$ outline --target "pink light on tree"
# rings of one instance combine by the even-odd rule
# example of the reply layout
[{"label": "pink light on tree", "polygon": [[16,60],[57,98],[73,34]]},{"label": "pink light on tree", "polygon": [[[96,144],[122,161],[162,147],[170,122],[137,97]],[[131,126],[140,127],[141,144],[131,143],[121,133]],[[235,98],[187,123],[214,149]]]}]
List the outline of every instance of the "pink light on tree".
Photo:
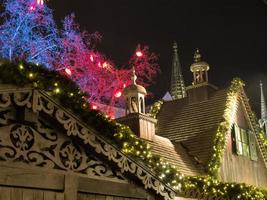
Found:
[{"label": "pink light on tree", "polygon": [[[144,87],[148,87],[152,84],[154,79],[160,71],[160,68],[158,62],[158,56],[154,53],[149,51],[149,47],[147,46],[142,47],[141,45],[138,45],[135,52],[130,59],[129,64],[129,66],[133,67],[134,65],[136,73],[136,74],[138,78],[136,83],[143,85]],[[131,70],[130,68],[129,74],[131,75]]]},{"label": "pink light on tree", "polygon": [[44,0],[37,0],[37,5],[43,5],[44,4]]},{"label": "pink light on tree", "polygon": [[65,71],[67,75],[71,76],[72,74],[71,70],[68,68],[66,68]]},{"label": "pink light on tree", "polygon": [[142,57],[143,55],[143,53],[139,50],[137,51],[136,52],[136,56],[138,57]]},{"label": "pink light on tree", "polygon": [[98,33],[89,34],[88,32],[80,30],[79,26],[74,22],[74,15],[67,16],[63,21],[63,26],[62,30],[58,29],[54,21],[51,9],[45,4],[45,0],[3,0],[3,7],[4,11],[1,16],[0,33],[0,57],[12,60],[24,59],[29,62],[38,63],[52,70],[56,70],[76,82],[83,92],[88,94],[87,100],[94,105],[106,104],[103,109],[99,107],[102,111],[106,111],[107,115],[113,116],[112,106],[119,105],[123,102],[121,97],[123,89],[131,83],[132,67],[135,67],[138,78],[137,82],[145,86],[149,86],[159,70],[157,63],[157,56],[149,52],[148,47],[142,47],[139,45],[127,65],[128,67],[117,69],[115,65],[102,54],[96,50],[96,44],[101,38]]},{"label": "pink light on tree", "polygon": [[121,91],[118,91],[113,95],[117,98],[121,97],[122,93]]},{"label": "pink light on tree", "polygon": [[98,109],[97,108],[97,106],[96,105],[92,105],[91,109],[92,108],[94,110]]}]

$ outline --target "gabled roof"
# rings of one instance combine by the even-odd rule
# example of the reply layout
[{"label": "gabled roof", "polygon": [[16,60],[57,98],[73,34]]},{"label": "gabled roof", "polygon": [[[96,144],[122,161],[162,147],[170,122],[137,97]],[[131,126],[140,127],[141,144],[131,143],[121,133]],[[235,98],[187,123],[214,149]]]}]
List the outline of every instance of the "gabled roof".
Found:
[{"label": "gabled roof", "polygon": [[185,147],[188,154],[194,157],[195,161],[203,164],[207,162],[210,156],[212,148],[212,143],[214,136],[219,124],[222,120],[223,113],[225,108],[227,90],[226,89],[220,90],[213,93],[208,100],[197,103],[190,104],[187,98],[166,102],[165,101],[158,115],[158,125],[156,130],[157,134],[169,138],[173,142],[179,143]]},{"label": "gabled roof", "polygon": [[170,187],[166,185],[146,166],[140,162],[136,161],[122,152],[113,144],[99,132],[93,129],[82,121],[79,116],[70,111],[69,109],[62,106],[59,102],[43,91],[34,89],[31,87],[27,87],[21,88],[8,85],[0,85],[0,108],[6,108],[13,105],[22,107],[26,107],[33,110],[33,112],[42,112],[51,117],[61,125],[65,129],[67,136],[71,136],[75,140],[82,141],[83,143],[108,160],[118,167],[122,173],[128,173],[141,181],[146,189],[150,189],[155,191],[155,193],[159,194],[167,200],[175,198],[175,192]]},{"label": "gabled roof", "polygon": [[[231,89],[230,87],[225,89],[218,90],[209,94],[209,98],[205,100],[195,103],[190,103],[188,98],[172,101],[164,102],[157,116],[158,122],[156,130],[156,134],[170,139],[173,144],[179,144],[185,149],[187,154],[185,157],[189,157],[199,164],[198,166],[207,167],[207,165],[211,159],[213,152],[214,141],[218,129],[221,123],[225,120],[224,117],[227,101],[227,96]],[[254,118],[246,96],[242,86],[237,92],[238,97],[238,101],[242,101],[254,132],[257,133],[258,128],[257,123]],[[256,134],[257,141],[266,165],[267,162],[266,151],[262,143],[258,138],[258,134]]]}]

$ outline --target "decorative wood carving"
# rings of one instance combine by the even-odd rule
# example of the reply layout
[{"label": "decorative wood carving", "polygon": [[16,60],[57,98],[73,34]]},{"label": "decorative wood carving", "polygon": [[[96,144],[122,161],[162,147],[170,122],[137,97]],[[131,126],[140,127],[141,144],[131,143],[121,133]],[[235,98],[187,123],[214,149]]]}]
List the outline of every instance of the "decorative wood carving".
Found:
[{"label": "decorative wood carving", "polygon": [[[31,127],[23,124],[15,124],[8,126],[10,134],[0,134],[0,160],[22,161],[32,165],[65,170],[69,170],[90,175],[121,178],[117,173],[113,171],[86,151],[81,146],[76,144],[69,138],[56,133],[49,129],[44,123],[39,121],[36,128]],[[118,150],[114,145],[110,144],[101,137],[101,133],[97,133],[85,124],[70,112],[62,107],[47,94],[44,92],[31,89],[16,90],[8,89],[5,91],[0,91],[0,108],[7,108],[14,105],[30,108],[35,112],[43,112],[52,117],[60,124],[64,127],[68,136],[76,137],[95,150],[95,152],[104,156],[109,160],[113,161],[120,168],[122,173],[128,172],[140,179],[146,188],[154,190],[161,195],[167,200],[175,198],[175,192],[165,185],[148,169],[140,163],[138,163]]]}]

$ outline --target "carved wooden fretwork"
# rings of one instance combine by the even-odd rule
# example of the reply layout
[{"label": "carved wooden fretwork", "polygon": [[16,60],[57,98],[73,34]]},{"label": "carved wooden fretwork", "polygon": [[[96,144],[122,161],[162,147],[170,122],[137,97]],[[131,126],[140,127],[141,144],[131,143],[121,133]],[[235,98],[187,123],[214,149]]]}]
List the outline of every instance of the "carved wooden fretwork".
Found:
[{"label": "carved wooden fretwork", "polygon": [[119,173],[112,170],[106,165],[92,154],[79,145],[75,144],[66,136],[56,133],[51,129],[44,127],[44,124],[38,123],[36,130],[32,127],[21,124],[14,124],[7,126],[0,127],[0,160],[5,161],[22,162],[27,163],[33,166],[39,166],[52,169],[57,169],[86,174],[92,176],[96,176],[119,179],[125,179]]},{"label": "carved wooden fretwork", "polygon": [[[36,166],[45,166],[51,168],[56,168],[89,174],[110,176],[107,167],[91,156],[82,148],[78,145],[74,144],[68,137],[64,138],[59,134],[56,134],[51,131],[45,130],[43,122],[39,122],[36,129],[22,124],[14,124],[8,127],[11,134],[0,137],[0,159],[5,160],[22,160]],[[62,107],[46,93],[42,91],[38,91],[30,88],[24,89],[17,90],[7,89],[0,91],[0,108],[8,108],[14,105],[30,108],[36,113],[42,112],[50,116],[63,126],[68,136],[76,137],[91,148],[93,148],[96,153],[100,154],[117,165],[121,169],[121,173],[128,172],[140,179],[146,188],[154,190],[161,195],[167,200],[174,199],[175,193],[173,190],[161,182],[151,171],[141,164],[136,162],[132,159],[121,152],[113,145],[108,143],[105,139],[101,137],[101,133],[96,132],[85,124],[76,116]],[[115,176],[114,171],[111,176]]]}]

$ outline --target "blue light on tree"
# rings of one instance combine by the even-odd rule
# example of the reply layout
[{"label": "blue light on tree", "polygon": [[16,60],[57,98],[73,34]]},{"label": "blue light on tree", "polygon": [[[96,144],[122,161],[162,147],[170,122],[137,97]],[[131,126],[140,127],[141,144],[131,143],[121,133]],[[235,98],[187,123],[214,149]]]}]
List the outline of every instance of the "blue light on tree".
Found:
[{"label": "blue light on tree", "polygon": [[4,7],[4,11],[1,15],[1,21],[3,22],[0,26],[0,56],[3,58],[9,59],[10,61],[20,59],[24,59],[29,62],[37,63],[42,64],[50,68],[57,54],[53,53],[53,52],[57,51],[58,35],[57,30],[52,14],[52,10],[42,3],[44,1],[34,0],[3,0],[2,3]]}]

